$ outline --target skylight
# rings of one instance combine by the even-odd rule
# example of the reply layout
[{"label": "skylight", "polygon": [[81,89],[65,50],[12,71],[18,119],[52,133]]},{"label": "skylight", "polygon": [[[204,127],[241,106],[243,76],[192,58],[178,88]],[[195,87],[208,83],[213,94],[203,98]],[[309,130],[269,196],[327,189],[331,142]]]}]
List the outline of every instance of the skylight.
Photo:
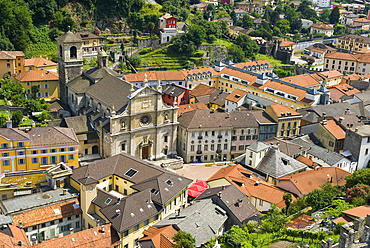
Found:
[{"label": "skylight", "polygon": [[54,209],[55,216],[56,215],[60,215],[61,214],[60,209]]},{"label": "skylight", "polygon": [[104,203],[108,205],[112,200],[113,199],[109,198],[105,201],[106,202]]},{"label": "skylight", "polygon": [[169,179],[165,181],[166,184],[170,186],[173,186],[173,182]]},{"label": "skylight", "polygon": [[138,172],[137,170],[130,168],[124,175],[131,178]]},{"label": "skylight", "polygon": [[149,191],[153,194],[156,195],[158,195],[159,192],[160,191],[153,188]]}]

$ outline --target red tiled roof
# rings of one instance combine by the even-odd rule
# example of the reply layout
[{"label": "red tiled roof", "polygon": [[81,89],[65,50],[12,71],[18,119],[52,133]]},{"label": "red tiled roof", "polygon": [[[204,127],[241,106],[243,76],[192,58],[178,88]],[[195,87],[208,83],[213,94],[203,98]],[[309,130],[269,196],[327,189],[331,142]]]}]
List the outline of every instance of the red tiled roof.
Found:
[{"label": "red tiled roof", "polygon": [[[354,74],[347,75],[343,77],[344,79],[355,80],[361,80],[362,78],[362,76],[356,73],[352,73]],[[368,74],[367,74],[363,76],[366,77],[366,75],[368,75]],[[369,74],[369,77],[370,75],[370,74]]]},{"label": "red tiled roof", "polygon": [[314,162],[310,159],[306,157],[302,156],[304,155],[299,155],[296,159],[296,160],[301,162],[305,164],[311,168],[316,168],[318,165],[318,163]]},{"label": "red tiled roof", "polygon": [[361,92],[359,90],[347,84],[338,84],[340,85],[335,85],[328,87],[328,89],[330,92],[330,97],[332,100],[339,101],[342,95],[352,96],[351,95]]},{"label": "red tiled roof", "polygon": [[178,116],[179,116],[187,112],[193,111],[199,109],[208,109],[208,108],[203,102],[200,102],[192,104],[179,105],[178,112]]},{"label": "red tiled roof", "polygon": [[315,25],[315,23],[311,25],[311,27],[319,29],[323,29],[327,30],[334,29],[333,27],[322,23],[316,23]]},{"label": "red tiled roof", "polygon": [[359,218],[361,217],[366,218],[367,215],[370,215],[370,206],[368,205],[364,205],[362,206],[361,206],[354,208],[348,210],[342,211],[342,214]]},{"label": "red tiled roof", "polygon": [[141,238],[138,240],[139,242],[143,241],[147,241],[151,240],[153,242],[154,248],[168,248],[172,247],[173,242],[172,238],[177,232],[177,230],[171,225],[160,228],[156,228],[151,226],[146,230],[143,231],[143,233],[146,237]]},{"label": "red tiled roof", "polygon": [[[346,131],[339,125],[333,120],[327,120],[327,124],[322,126],[326,129],[337,139],[344,139],[346,135]],[[322,125],[322,122],[321,123]]]},{"label": "red tiled roof", "polygon": [[21,219],[23,227],[29,227],[34,225],[43,223],[47,222],[65,217],[76,215],[81,213],[81,209],[79,206],[76,210],[73,206],[75,204],[79,204],[78,199],[69,201],[43,207],[27,211],[22,212],[18,214],[12,215],[14,223],[18,223]]},{"label": "red tiled roof", "polygon": [[290,181],[300,193],[300,194],[305,195],[309,193],[315,189],[320,189],[320,186],[324,184],[332,179],[332,184],[341,186],[346,184],[345,176],[353,174],[349,172],[337,167],[322,167],[314,170],[310,170],[287,176],[280,178],[278,182],[285,181]]},{"label": "red tiled roof", "polygon": [[289,41],[285,39],[278,39],[278,41],[282,41],[281,46],[282,47],[289,47],[296,44],[294,43],[296,42]]},{"label": "red tiled roof", "polygon": [[317,74],[324,76],[324,77],[329,79],[337,77],[343,76],[343,74],[336,70],[333,70],[329,71],[320,72]]},{"label": "red tiled roof", "polygon": [[38,70],[30,70],[32,71],[28,71],[20,73],[15,77],[18,80],[22,82],[37,81],[47,81],[45,80],[51,81],[55,81],[59,80],[59,78],[58,73],[52,71]]},{"label": "red tiled roof", "polygon": [[68,235],[60,238],[56,238],[51,240],[40,243],[32,247],[38,248],[63,247],[90,248],[94,247],[99,248],[112,248],[116,246],[118,247],[121,243],[120,239],[117,233],[111,225],[111,224],[104,225],[105,229],[104,233],[102,233],[102,226],[97,227],[88,229]]},{"label": "red tiled roof", "polygon": [[[8,228],[10,229],[12,236],[10,236],[4,233],[0,232],[0,247],[3,248],[8,248],[19,247],[18,244],[19,241],[23,242],[27,247],[31,247],[31,245],[24,231],[24,230],[19,228],[14,225],[8,225],[7,229]],[[21,245],[23,246],[21,247],[25,247],[25,246]]]},{"label": "red tiled roof", "polygon": [[320,85],[320,82],[317,80],[323,80],[320,78],[316,78],[315,75],[317,74],[300,74],[302,75],[298,75],[289,77],[281,78],[281,80],[294,84],[299,85],[304,87],[308,87],[318,85]]},{"label": "red tiled roof", "polygon": [[241,98],[242,97],[246,95],[247,93],[246,91],[238,89],[235,90],[226,97],[225,99],[233,102],[238,102]]},{"label": "red tiled roof", "polygon": [[208,96],[215,91],[219,89],[202,84],[198,84],[190,93],[191,96],[196,97]]},{"label": "red tiled roof", "polygon": [[298,217],[290,222],[286,224],[285,223],[285,227],[295,229],[303,229],[316,223],[316,219],[315,218],[305,214],[301,215],[303,216]]},{"label": "red tiled roof", "polygon": [[0,51],[0,59],[16,59],[16,57],[23,57],[25,56],[23,52],[21,51]]},{"label": "red tiled roof", "polygon": [[25,59],[25,63],[24,66],[33,66],[38,67],[51,66],[55,66],[58,64],[54,62],[49,60],[42,57],[36,57],[38,58]]},{"label": "red tiled roof", "polygon": [[332,221],[336,224],[339,224],[337,223],[342,222],[346,224],[346,223],[354,221],[352,219],[346,216],[343,216],[338,218]]},{"label": "red tiled roof", "polygon": [[284,113],[286,117],[288,112],[289,114],[290,112],[291,116],[301,116],[301,114],[295,111],[290,108],[287,107],[280,104],[273,104],[269,106],[274,110],[274,111],[278,117],[283,117],[282,114],[283,113]]},{"label": "red tiled roof", "polygon": [[359,18],[355,20],[352,22],[366,23],[370,23],[370,20],[365,18]]}]

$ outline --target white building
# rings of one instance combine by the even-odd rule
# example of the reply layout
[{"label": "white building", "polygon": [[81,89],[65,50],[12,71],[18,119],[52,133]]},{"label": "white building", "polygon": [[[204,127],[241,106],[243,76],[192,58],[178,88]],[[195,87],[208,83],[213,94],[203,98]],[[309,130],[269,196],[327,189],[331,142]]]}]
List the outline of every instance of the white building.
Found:
[{"label": "white building", "polygon": [[302,28],[308,28],[312,26],[313,22],[313,21],[305,19],[301,19],[302,23]]},{"label": "white building", "polygon": [[370,160],[370,126],[366,125],[362,125],[364,126],[359,126],[355,128],[349,129],[346,133],[346,135],[343,150],[345,155],[350,155],[353,160],[357,161],[357,170],[368,168],[368,164]]},{"label": "white building", "polygon": [[321,23],[315,23],[317,24],[312,24],[310,28],[311,30],[311,34],[320,33],[330,37],[331,36],[334,34],[334,28],[332,26]]}]

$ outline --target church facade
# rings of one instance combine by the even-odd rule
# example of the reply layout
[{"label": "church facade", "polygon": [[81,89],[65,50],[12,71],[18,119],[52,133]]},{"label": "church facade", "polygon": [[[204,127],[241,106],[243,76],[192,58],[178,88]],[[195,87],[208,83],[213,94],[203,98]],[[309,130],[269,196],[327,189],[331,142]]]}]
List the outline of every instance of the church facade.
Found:
[{"label": "church facade", "polygon": [[98,67],[86,70],[82,70],[82,40],[72,32],[68,32],[57,38],[59,59],[60,91],[61,100],[69,106],[73,115],[86,115],[89,123],[96,131],[99,137],[99,154],[104,158],[116,155],[120,153],[127,153],[142,159],[155,160],[176,156],[176,142],[178,124],[176,103],[172,106],[166,105],[162,99],[162,89],[160,85],[155,88],[149,86],[146,77],[140,86],[136,86],[122,79],[121,75],[108,68],[107,54],[101,50],[98,55]]}]

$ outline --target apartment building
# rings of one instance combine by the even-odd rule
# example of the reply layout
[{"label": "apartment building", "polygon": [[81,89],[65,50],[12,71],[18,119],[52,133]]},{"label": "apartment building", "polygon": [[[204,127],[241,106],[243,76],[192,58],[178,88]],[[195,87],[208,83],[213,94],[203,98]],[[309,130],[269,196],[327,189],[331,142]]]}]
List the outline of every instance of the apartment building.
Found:
[{"label": "apartment building", "polygon": [[353,54],[338,52],[334,53],[326,54],[325,57],[324,69],[327,69],[336,70],[343,73],[356,73],[360,75],[364,75],[368,73],[370,73],[370,55],[369,53],[361,54]]},{"label": "apartment building", "polygon": [[24,64],[25,56],[23,52],[21,51],[0,51],[0,75],[3,75],[7,73],[10,77],[14,77],[15,75],[19,73],[24,72]]},{"label": "apartment building", "polygon": [[40,57],[28,59],[25,59],[24,66],[25,71],[37,70],[41,70],[57,72],[57,63],[56,63],[52,61],[48,60],[48,58],[44,58],[40,56]]},{"label": "apartment building", "polygon": [[20,73],[15,77],[16,81],[22,85],[23,89],[25,89],[28,96],[32,97],[32,90],[31,90],[33,86],[37,86],[38,90],[36,97],[49,101],[54,98],[59,98],[59,77],[57,73],[53,71],[37,70],[32,70]]},{"label": "apartment building", "polygon": [[351,51],[361,53],[365,53],[370,52],[370,38],[357,35],[355,35],[349,34],[351,35],[347,35],[339,37],[337,42],[335,45],[337,49]]},{"label": "apartment building", "polygon": [[322,23],[315,23],[311,25],[310,29],[312,34],[318,33],[323,34],[330,37],[331,36],[334,34],[334,28],[332,26]]},{"label": "apartment building", "polygon": [[100,51],[101,51],[103,46],[100,42],[100,37],[92,33],[85,31],[81,31],[81,32],[74,33],[81,38],[83,42],[82,45],[83,52],[82,57],[88,60],[92,59],[94,57],[96,58],[99,52]]},{"label": "apartment building", "polygon": [[185,205],[187,201],[186,191],[191,182],[191,180],[173,173],[158,166],[153,165],[145,161],[124,153],[122,153],[103,160],[75,169],[71,179],[71,186],[80,191],[80,200],[82,212],[82,230],[93,228],[100,224],[110,223],[117,232],[122,243],[117,247],[124,248],[133,248],[138,245],[138,241],[143,235],[143,231],[160,220],[175,212],[175,210]]},{"label": "apartment building", "polygon": [[368,125],[364,125],[362,126],[354,127],[348,130],[347,130],[344,142],[343,150],[355,161],[357,161],[357,170],[367,168],[370,160],[370,129]]},{"label": "apartment building", "polygon": [[268,106],[266,109],[266,113],[273,119],[278,123],[277,137],[279,138],[288,137],[293,137],[299,134],[300,120],[301,122],[302,115],[299,113],[290,109],[289,108],[279,104],[275,104]]},{"label": "apartment building", "polygon": [[78,160],[78,149],[79,143],[74,131],[70,128],[50,127],[32,127],[32,128],[22,131],[16,128],[4,128],[0,129],[1,157],[1,173],[45,169],[62,162],[73,168],[79,167]]}]

